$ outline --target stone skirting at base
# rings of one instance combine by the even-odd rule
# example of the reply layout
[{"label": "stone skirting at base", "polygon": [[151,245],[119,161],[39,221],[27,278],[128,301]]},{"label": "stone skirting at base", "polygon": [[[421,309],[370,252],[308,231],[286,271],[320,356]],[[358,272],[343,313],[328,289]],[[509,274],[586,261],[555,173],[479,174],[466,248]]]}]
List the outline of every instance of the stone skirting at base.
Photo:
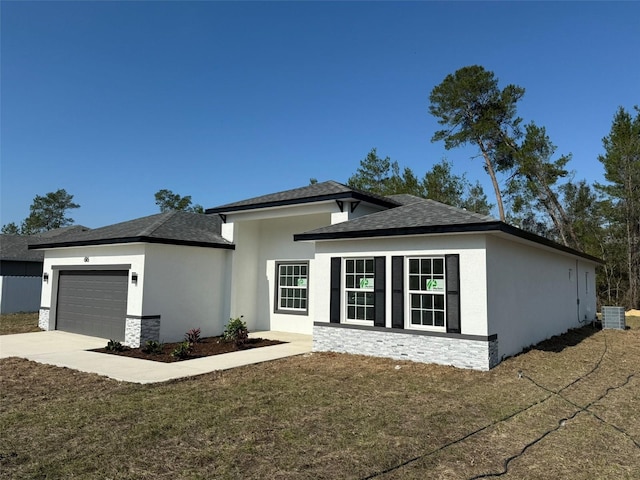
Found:
[{"label": "stone skirting at base", "polygon": [[38,325],[40,329],[48,331],[54,327],[50,325],[50,308],[41,307],[39,310],[39,316]]},{"label": "stone skirting at base", "polygon": [[462,335],[454,336],[433,336],[422,334],[403,333],[397,330],[381,329],[340,328],[331,324],[321,325],[315,323],[313,330],[313,351],[319,352],[327,351],[365,355],[426,363],[433,363],[478,370],[489,370],[499,363],[497,338],[479,340],[466,338]]},{"label": "stone skirting at base", "polygon": [[125,338],[124,345],[133,348],[137,348],[144,345],[148,341],[159,341],[161,317],[157,316],[133,317],[129,316],[126,317],[125,332]]}]

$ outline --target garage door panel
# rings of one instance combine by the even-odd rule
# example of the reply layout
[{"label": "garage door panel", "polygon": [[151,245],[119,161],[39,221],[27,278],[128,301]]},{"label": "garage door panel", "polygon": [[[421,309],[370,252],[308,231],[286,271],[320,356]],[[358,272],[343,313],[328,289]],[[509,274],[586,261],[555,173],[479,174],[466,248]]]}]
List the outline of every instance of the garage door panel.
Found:
[{"label": "garage door panel", "polygon": [[57,319],[56,329],[117,340],[124,340],[125,323],[127,304],[128,282],[128,271],[111,271],[60,271],[58,286]]}]

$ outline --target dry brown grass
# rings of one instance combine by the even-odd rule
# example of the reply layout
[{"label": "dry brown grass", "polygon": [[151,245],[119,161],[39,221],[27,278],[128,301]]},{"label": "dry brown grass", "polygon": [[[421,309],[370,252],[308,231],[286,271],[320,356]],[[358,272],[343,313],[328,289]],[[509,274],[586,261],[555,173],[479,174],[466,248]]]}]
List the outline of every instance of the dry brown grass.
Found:
[{"label": "dry brown grass", "polygon": [[38,313],[15,313],[11,314],[4,314],[0,315],[0,335],[35,332],[40,331],[38,324]]},{"label": "dry brown grass", "polygon": [[526,353],[507,360],[489,373],[341,354],[311,354],[163,384],[140,386],[17,359],[0,361],[0,478],[203,478],[318,479],[350,478],[405,479],[464,479],[506,471],[502,478],[640,479],[640,330],[637,326],[627,331],[598,331],[587,328],[544,343]]}]

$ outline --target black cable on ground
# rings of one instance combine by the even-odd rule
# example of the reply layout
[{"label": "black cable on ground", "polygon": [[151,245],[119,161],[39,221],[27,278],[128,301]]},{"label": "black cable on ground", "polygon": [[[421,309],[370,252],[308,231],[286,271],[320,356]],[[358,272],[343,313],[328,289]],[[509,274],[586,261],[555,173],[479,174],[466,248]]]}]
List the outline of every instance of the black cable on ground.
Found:
[{"label": "black cable on ground", "polygon": [[[605,347],[599,359],[590,371],[579,377],[556,392],[551,391],[549,395],[544,398],[525,407],[513,413],[488,424],[482,427],[426,453],[414,457],[396,465],[362,478],[362,480],[370,480],[394,471],[417,461],[428,457],[459,443],[498,424],[515,417],[520,414],[525,412],[534,407],[545,402],[553,396],[565,390],[591,374],[600,367],[608,348],[605,335]],[[515,458],[523,453],[531,445],[527,445],[520,454],[515,456]],[[519,372],[519,377],[523,376],[522,372]],[[544,436],[548,435],[551,431],[545,434]],[[507,458],[507,462],[512,461]],[[489,475],[497,476],[493,474],[486,474]],[[540,438],[534,442],[540,441]]]},{"label": "black cable on ground", "polygon": [[556,395],[563,400],[582,411],[591,415],[603,423],[613,428],[627,437],[638,448],[640,448],[640,442],[636,441],[631,435],[619,427],[605,420],[589,409],[595,403],[599,401],[607,395],[610,391],[615,390],[627,385],[638,373],[634,373],[627,376],[624,382],[620,385],[613,387],[608,387],[602,395],[585,406],[583,407],[568,399],[562,395],[541,385],[531,378],[525,375],[521,377],[530,381],[538,387],[548,392]]},{"label": "black cable on ground", "polygon": [[[529,443],[524,446],[520,452],[505,459],[502,471],[477,475],[467,480],[477,480],[482,478],[499,477],[508,473],[509,465],[512,461],[520,457],[532,446],[538,443],[552,433],[558,430],[565,425],[567,421],[571,420],[576,417],[579,413],[587,413],[593,416],[602,422],[610,426],[628,438],[638,448],[640,448],[640,444],[625,431],[601,418],[596,414],[588,410],[589,407],[603,398],[611,391],[622,387],[628,384],[631,379],[637,374],[635,373],[628,376],[626,380],[621,384],[615,387],[608,387],[604,394],[588,404],[586,407],[581,407],[573,402],[565,398],[561,395],[558,396],[572,405],[578,408],[573,414],[568,417],[560,419],[557,426],[547,431]],[[537,386],[547,391],[551,391],[535,382],[527,376],[522,377],[530,380]]]},{"label": "black cable on ground", "polygon": [[476,475],[468,480],[477,480],[482,478],[497,477],[504,475],[508,472],[510,462],[521,456],[532,446],[536,444],[549,435],[565,425],[566,421],[571,420],[582,412],[588,413],[603,423],[611,427],[623,435],[628,439],[638,448],[640,448],[640,443],[625,431],[619,427],[606,421],[590,410],[589,409],[593,404],[601,400],[610,392],[619,388],[626,386],[637,373],[630,374],[622,384],[614,387],[608,387],[603,394],[583,407],[568,399],[560,393],[592,373],[600,366],[608,349],[608,347],[605,334],[605,349],[595,366],[588,372],[556,392],[540,384],[530,377],[519,371],[519,377],[527,379],[539,388],[549,393],[549,397],[553,396],[557,396],[578,409],[571,416],[559,420],[558,426],[545,432],[531,442],[524,446],[520,452],[505,459],[502,472],[498,472]]},{"label": "black cable on ground", "polygon": [[504,421],[508,420],[544,402],[553,396],[549,395],[544,398],[531,404],[526,407],[500,419],[479,428],[465,435],[447,443],[433,450],[421,455],[414,457],[394,466],[382,471],[376,472],[362,479],[363,480],[369,480],[391,472],[421,459],[426,458],[456,444],[460,443],[465,440]]}]

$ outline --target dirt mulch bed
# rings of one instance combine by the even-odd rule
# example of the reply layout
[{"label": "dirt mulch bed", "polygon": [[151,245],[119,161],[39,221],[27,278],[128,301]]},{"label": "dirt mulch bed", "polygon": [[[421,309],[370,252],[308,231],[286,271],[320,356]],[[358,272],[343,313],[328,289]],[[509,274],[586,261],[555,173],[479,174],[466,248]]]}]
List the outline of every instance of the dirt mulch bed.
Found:
[{"label": "dirt mulch bed", "polygon": [[216,355],[286,343],[281,341],[258,338],[250,338],[243,346],[237,346],[232,342],[226,342],[219,336],[202,338],[199,342],[192,345],[191,353],[185,358],[180,358],[172,356],[171,354],[181,342],[171,343],[165,343],[161,353],[145,353],[142,348],[134,348],[124,347],[124,351],[112,351],[105,348],[89,350],[95,352],[111,354],[155,361],[168,363],[199,358]]}]

